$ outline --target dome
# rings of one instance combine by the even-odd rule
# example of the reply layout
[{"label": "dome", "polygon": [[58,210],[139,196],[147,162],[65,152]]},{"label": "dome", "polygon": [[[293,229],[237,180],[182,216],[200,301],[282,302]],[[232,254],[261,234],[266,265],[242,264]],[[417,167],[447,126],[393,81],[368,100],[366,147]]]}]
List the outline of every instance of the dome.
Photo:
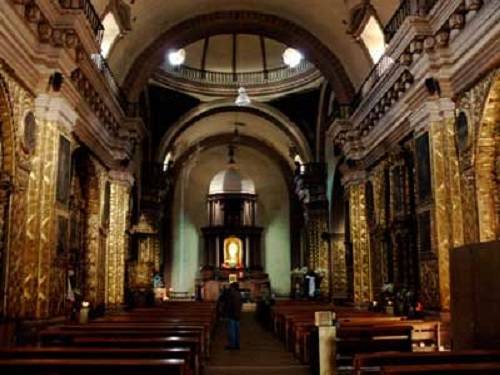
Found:
[{"label": "dome", "polygon": [[255,187],[253,181],[250,179],[242,176],[241,174],[235,166],[229,166],[229,167],[219,172],[215,175],[211,181],[209,189],[209,195],[218,194],[255,194]]}]

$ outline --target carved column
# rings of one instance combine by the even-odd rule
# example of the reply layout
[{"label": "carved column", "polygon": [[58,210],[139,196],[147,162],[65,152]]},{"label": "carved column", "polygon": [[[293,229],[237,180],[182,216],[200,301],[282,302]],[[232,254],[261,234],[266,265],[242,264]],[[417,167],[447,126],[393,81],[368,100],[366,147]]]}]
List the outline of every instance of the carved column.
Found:
[{"label": "carved column", "polygon": [[[439,279],[439,307],[444,311],[449,310],[450,304],[449,257],[449,250],[463,244],[463,222],[460,187],[460,174],[455,144],[454,113],[454,104],[449,100],[443,99],[429,105],[430,115],[430,130],[432,182],[434,197],[434,232],[436,244],[437,264]],[[422,288],[433,286],[423,284]],[[421,272],[425,272],[425,267]]]},{"label": "carved column", "polygon": [[130,192],[133,182],[133,178],[128,172],[112,171],[110,174],[110,219],[107,254],[107,306],[112,308],[124,304],[125,270],[125,261],[128,248],[129,211],[130,197]]},{"label": "carved column", "polygon": [[370,243],[367,216],[366,193],[366,188],[365,177],[363,173],[357,172],[345,177],[346,187],[346,192],[349,201],[350,237],[352,245],[353,259],[353,274],[354,302],[357,304],[363,304],[372,300],[371,270],[370,257]]}]

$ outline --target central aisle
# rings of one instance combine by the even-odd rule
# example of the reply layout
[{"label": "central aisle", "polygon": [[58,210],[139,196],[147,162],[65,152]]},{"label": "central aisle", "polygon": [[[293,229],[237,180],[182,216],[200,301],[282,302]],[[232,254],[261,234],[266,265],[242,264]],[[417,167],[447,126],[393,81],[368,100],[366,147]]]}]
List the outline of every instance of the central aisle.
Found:
[{"label": "central aisle", "polygon": [[271,375],[310,375],[309,367],[302,365],[294,358],[292,354],[286,351],[282,343],[265,330],[255,321],[253,313],[243,313],[241,324],[241,351],[227,351],[223,349],[226,343],[226,327],[221,324],[217,330],[215,339],[213,343],[212,351],[210,360],[207,366],[206,374],[211,375],[258,375],[262,374]]}]

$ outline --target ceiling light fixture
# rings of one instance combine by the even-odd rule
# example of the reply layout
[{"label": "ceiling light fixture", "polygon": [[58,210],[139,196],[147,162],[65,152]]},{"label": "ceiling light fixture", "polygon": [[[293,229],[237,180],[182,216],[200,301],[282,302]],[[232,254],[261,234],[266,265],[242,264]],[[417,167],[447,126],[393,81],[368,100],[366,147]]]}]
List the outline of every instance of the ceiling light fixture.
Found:
[{"label": "ceiling light fixture", "polygon": [[294,68],[300,64],[303,59],[303,57],[302,53],[297,50],[293,48],[288,48],[283,52],[282,56],[283,62],[291,68]]},{"label": "ceiling light fixture", "polygon": [[251,100],[247,93],[245,88],[244,87],[240,87],[238,90],[238,95],[235,101],[235,104],[238,106],[246,106],[250,104],[251,102]]},{"label": "ceiling light fixture", "polygon": [[168,60],[171,66],[179,66],[183,64],[185,60],[186,56],[186,53],[184,49],[180,49],[178,50],[170,51],[168,54]]}]

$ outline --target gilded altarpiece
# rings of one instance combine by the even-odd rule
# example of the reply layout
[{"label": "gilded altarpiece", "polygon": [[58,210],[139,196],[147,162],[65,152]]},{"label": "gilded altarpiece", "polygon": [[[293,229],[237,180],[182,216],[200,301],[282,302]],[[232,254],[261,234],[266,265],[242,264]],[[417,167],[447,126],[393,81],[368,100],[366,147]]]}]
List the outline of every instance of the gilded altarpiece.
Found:
[{"label": "gilded altarpiece", "polygon": [[463,229],[462,202],[460,188],[460,172],[455,141],[455,121],[454,114],[447,111],[441,121],[432,121],[430,128],[430,142],[434,208],[434,227],[435,249],[438,260],[422,264],[421,274],[422,278],[422,290],[433,290],[434,286],[439,285],[439,301],[433,300],[438,298],[437,294],[430,296],[434,299],[427,301],[430,307],[439,308],[444,311],[448,311],[450,306],[449,256],[450,249],[463,244]]},{"label": "gilded altarpiece", "polygon": [[153,218],[142,214],[138,223],[132,228],[131,232],[136,246],[137,256],[130,260],[128,266],[129,270],[127,284],[129,288],[137,288],[152,287],[153,274],[160,271],[160,246],[158,233],[153,223]]},{"label": "gilded altarpiece", "polygon": [[500,237],[500,190],[499,186],[500,164],[500,107],[497,100],[500,95],[500,75],[499,71],[494,71],[484,78],[473,87],[460,95],[456,98],[455,125],[456,142],[459,158],[461,198],[463,213],[464,243],[467,244],[491,240]]},{"label": "gilded altarpiece", "polygon": [[321,294],[325,296],[329,294],[330,288],[330,264],[328,243],[328,239],[324,238],[322,234],[327,233],[327,221],[328,213],[325,207],[316,207],[314,208],[308,208],[307,212],[306,227],[307,244],[308,248],[308,264],[310,269],[315,270],[321,270],[323,274],[323,278],[320,286]]},{"label": "gilded altarpiece", "polygon": [[390,231],[392,254],[392,269],[393,281],[396,287],[414,289],[418,287],[418,257],[416,245],[416,236],[415,229],[416,225],[415,214],[415,204],[414,199],[415,191],[413,149],[412,140],[407,140],[396,148],[396,149],[388,158],[389,167],[390,201],[389,207],[390,211],[388,227]]},{"label": "gilded altarpiece", "polygon": [[390,250],[390,239],[387,226],[387,195],[389,187],[386,180],[386,175],[387,169],[385,163],[382,162],[377,165],[371,173],[367,187],[367,198],[368,220],[370,235],[370,240],[372,279],[373,292],[375,296],[379,294],[384,283],[392,282],[392,278],[389,277],[388,263],[392,261],[392,253]]},{"label": "gilded altarpiece", "polygon": [[366,194],[366,185],[364,181],[362,182],[351,182],[346,188],[349,199],[350,239],[352,244],[353,258],[353,291],[354,303],[359,304],[366,303],[372,300],[373,294],[371,284],[370,242],[367,213]]},{"label": "gilded altarpiece", "polygon": [[[6,280],[6,288],[8,295],[7,304],[3,309],[8,317],[35,317],[36,311],[36,255],[34,251],[26,246],[26,233],[28,186],[29,185],[31,165],[30,160],[31,155],[22,145],[22,134],[23,130],[21,125],[26,114],[34,108],[34,97],[23,85],[12,70],[0,59],[0,114],[2,146],[1,206],[3,221],[7,215],[11,216],[7,222],[2,225],[3,236],[2,241],[2,262],[5,266]],[[32,270],[25,267],[27,261],[33,266]]]},{"label": "gilded altarpiece", "polygon": [[126,258],[129,242],[129,237],[128,232],[130,219],[129,215],[130,195],[132,182],[130,177],[125,173],[121,172],[111,173],[110,198],[110,223],[108,240],[107,263],[107,303],[108,307],[117,306],[124,303],[125,272]]},{"label": "gilded altarpiece", "polygon": [[331,235],[331,245],[333,254],[332,277],[332,289],[334,297],[342,298],[346,298],[348,295],[347,275],[346,262],[346,257],[345,234],[335,233]]}]

